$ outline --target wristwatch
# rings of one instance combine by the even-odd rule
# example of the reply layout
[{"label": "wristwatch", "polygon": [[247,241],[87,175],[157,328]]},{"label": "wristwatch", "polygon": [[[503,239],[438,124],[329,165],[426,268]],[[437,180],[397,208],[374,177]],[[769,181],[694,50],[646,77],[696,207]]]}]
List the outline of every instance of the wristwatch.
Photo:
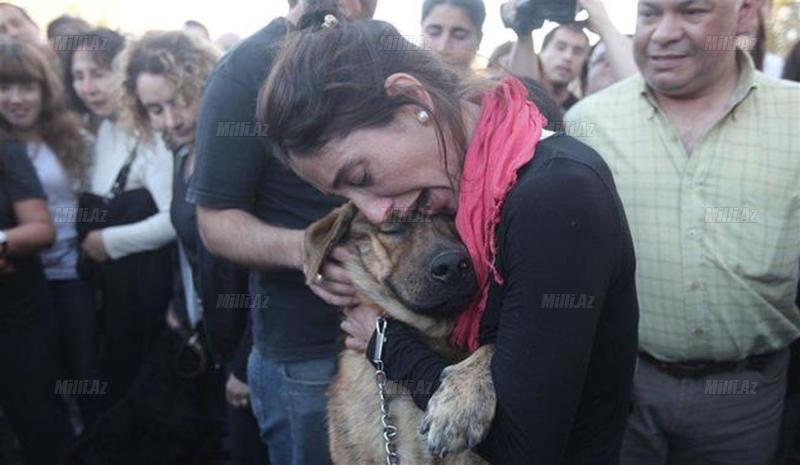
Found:
[{"label": "wristwatch", "polygon": [[0,257],[4,257],[6,254],[8,243],[7,235],[4,231],[0,230]]}]

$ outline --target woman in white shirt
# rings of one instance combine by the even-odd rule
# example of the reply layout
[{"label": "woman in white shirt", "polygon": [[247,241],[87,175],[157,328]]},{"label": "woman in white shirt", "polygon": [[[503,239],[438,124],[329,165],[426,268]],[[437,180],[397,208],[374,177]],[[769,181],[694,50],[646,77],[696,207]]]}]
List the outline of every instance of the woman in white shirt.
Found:
[{"label": "woman in white shirt", "polygon": [[156,210],[149,217],[122,225],[111,225],[88,232],[81,246],[82,251],[95,262],[102,264],[99,285],[103,293],[104,350],[102,366],[110,387],[105,399],[108,406],[120,399],[130,388],[148,351],[163,325],[166,311],[171,295],[170,261],[175,235],[169,216],[172,184],[173,158],[159,137],[142,139],[118,120],[118,80],[112,65],[116,56],[125,46],[124,37],[110,30],[102,28],[89,32],[100,38],[105,47],[99,50],[77,49],[70,58],[70,82],[81,102],[101,122],[97,130],[92,167],[89,178],[89,192],[102,197],[110,197],[113,188],[127,162],[132,159],[121,193],[139,190],[148,191]]}]

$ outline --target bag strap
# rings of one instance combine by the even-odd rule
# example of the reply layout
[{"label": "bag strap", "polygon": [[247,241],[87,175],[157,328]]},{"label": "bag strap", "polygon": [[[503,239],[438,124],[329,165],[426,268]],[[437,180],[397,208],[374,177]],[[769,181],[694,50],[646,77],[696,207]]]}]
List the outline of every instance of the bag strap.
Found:
[{"label": "bag strap", "polygon": [[138,152],[139,140],[137,139],[125,163],[120,170],[109,194],[109,198],[113,198],[123,192],[124,192],[127,182],[129,173],[132,165],[136,158]]}]

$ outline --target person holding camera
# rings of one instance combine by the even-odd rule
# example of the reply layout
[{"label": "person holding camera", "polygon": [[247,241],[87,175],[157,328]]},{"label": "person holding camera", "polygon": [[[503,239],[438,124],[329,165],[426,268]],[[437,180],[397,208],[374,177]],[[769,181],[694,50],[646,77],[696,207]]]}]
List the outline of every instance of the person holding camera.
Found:
[{"label": "person holding camera", "polygon": [[[507,46],[507,57],[496,57],[494,61],[504,66],[513,74],[537,79],[549,90],[565,112],[579,99],[569,91],[569,84],[580,77],[583,68],[589,58],[588,39],[581,29],[585,27],[602,37],[589,68],[591,75],[592,65],[596,65],[594,80],[604,84],[587,87],[594,91],[638,72],[633,57],[631,39],[620,33],[611,21],[602,0],[583,0],[560,2],[549,0],[518,0],[505,3],[501,9],[504,23],[518,34],[518,41]],[[546,18],[563,23],[546,35],[540,55],[535,54],[531,31],[540,28]],[[589,15],[587,20],[574,23],[574,13],[576,6],[585,9]]]},{"label": "person holding camera", "polygon": [[[574,23],[575,2],[559,2],[552,0],[518,0],[505,3],[502,7],[502,15],[505,25],[514,30],[518,37],[511,49],[509,62],[509,72],[514,75],[533,78],[546,87],[564,112],[579,100],[568,88],[571,83],[579,78],[589,53],[589,39],[583,31],[581,23]],[[545,36],[540,56],[535,55],[532,31],[541,27],[545,19],[560,21],[560,25]]]}]

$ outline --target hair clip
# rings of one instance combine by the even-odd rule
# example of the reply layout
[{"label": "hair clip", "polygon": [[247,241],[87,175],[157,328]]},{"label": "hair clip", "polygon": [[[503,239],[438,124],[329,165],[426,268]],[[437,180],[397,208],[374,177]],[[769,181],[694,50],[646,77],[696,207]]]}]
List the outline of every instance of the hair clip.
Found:
[{"label": "hair clip", "polygon": [[329,29],[339,25],[339,20],[332,14],[326,14],[324,17],[324,21],[322,25],[323,28],[325,28]]}]

